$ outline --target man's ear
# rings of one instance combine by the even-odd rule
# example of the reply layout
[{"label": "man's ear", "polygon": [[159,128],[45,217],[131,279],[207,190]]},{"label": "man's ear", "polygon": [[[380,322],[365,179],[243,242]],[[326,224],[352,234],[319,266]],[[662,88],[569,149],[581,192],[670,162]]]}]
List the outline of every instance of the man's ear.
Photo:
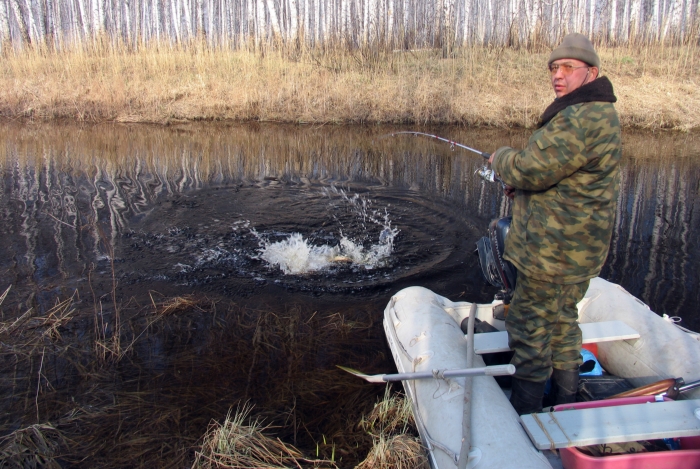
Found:
[{"label": "man's ear", "polygon": [[590,70],[590,74],[592,78],[592,80],[590,81],[597,79],[599,75],[599,71],[598,67],[591,66],[589,70]]}]

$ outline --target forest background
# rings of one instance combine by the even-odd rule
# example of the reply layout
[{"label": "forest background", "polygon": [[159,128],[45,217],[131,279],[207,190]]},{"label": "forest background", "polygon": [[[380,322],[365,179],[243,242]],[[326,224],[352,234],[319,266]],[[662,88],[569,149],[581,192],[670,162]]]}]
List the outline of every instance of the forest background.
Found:
[{"label": "forest background", "polygon": [[595,42],[602,60],[602,73],[612,79],[618,99],[617,107],[624,127],[691,130],[700,127],[699,70],[700,0],[117,0],[0,0],[0,117],[8,119],[169,123],[196,120],[247,120],[304,123],[367,123],[446,124],[531,127],[554,97],[545,64],[550,51],[568,32],[583,32]]}]

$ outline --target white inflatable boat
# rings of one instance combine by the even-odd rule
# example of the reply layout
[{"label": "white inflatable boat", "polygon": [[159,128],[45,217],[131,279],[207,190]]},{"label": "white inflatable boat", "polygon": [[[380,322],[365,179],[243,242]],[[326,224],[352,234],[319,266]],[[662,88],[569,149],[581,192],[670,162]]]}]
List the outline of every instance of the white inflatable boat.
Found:
[{"label": "white inflatable boat", "polygon": [[[511,406],[505,393],[492,376],[478,376],[470,378],[440,378],[402,381],[412,403],[415,419],[432,467],[436,469],[456,468],[462,446],[465,381],[471,379],[471,444],[467,468],[516,469],[562,467],[563,452],[558,449],[612,441],[621,434],[636,435],[639,439],[689,437],[700,435],[700,399],[700,388],[685,391],[676,401],[628,406],[625,415],[618,413],[622,406],[537,414],[519,417]],[[578,306],[585,343],[597,343],[599,362],[608,373],[625,378],[635,387],[670,378],[682,378],[688,383],[700,380],[700,336],[685,330],[652,312],[646,305],[615,284],[597,278],[592,280],[587,294]],[[394,295],[385,310],[384,328],[399,373],[467,368],[468,342],[459,325],[468,317],[472,304],[465,302],[453,302],[422,287],[409,287]],[[507,350],[507,334],[502,332],[475,334],[474,345],[476,353],[473,367],[485,367],[481,354]],[[607,467],[639,467],[639,461],[631,463],[623,457],[617,465],[600,465],[575,455],[575,462],[564,460],[563,467],[586,468]],[[477,305],[476,318],[504,331],[504,322],[494,318],[494,304]],[[695,451],[685,447],[682,451],[687,457],[675,466],[648,466],[653,467],[700,467],[700,443]],[[641,423],[642,431],[631,427],[630,415],[641,416],[654,424]]]}]

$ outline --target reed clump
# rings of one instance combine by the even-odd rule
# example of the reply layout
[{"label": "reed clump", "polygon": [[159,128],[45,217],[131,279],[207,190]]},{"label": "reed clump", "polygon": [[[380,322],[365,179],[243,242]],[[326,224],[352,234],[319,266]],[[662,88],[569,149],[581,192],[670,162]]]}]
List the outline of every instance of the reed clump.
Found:
[{"label": "reed clump", "polygon": [[429,469],[429,464],[425,450],[417,434],[410,402],[403,394],[392,393],[391,388],[387,386],[383,399],[377,403],[369,414],[361,420],[360,427],[372,436],[373,444],[366,458],[355,469]]},{"label": "reed clump", "polygon": [[24,428],[16,430],[0,439],[0,466],[4,468],[35,468],[58,469],[62,467],[56,458],[67,445],[67,441],[60,431],[49,424],[35,424]]},{"label": "reed clump", "polygon": [[[0,296],[2,319],[0,323],[0,457],[18,467],[39,467],[38,460],[47,467],[186,467],[198,460],[201,467],[334,467],[357,463],[371,447],[371,438],[356,425],[376,397],[376,389],[334,368],[337,363],[349,363],[362,369],[377,369],[381,351],[368,361],[366,350],[384,342],[369,313],[319,313],[295,304],[269,307],[258,301],[255,309],[198,296],[168,296],[146,291],[147,301],[129,300],[120,305],[121,320],[119,359],[102,360],[99,344],[105,339],[93,326],[97,318],[90,303],[73,295],[46,311],[7,306],[6,295]],[[247,448],[249,452],[225,458],[213,450]],[[257,411],[254,419],[244,404],[250,402]],[[226,411],[237,405],[240,410],[234,416]]]},{"label": "reed clump", "polygon": [[[165,123],[200,120],[273,121],[300,123],[374,123],[479,125],[503,127],[532,127],[553,96],[546,67],[549,50],[479,46],[456,49],[446,56],[441,49],[408,50],[354,49],[340,46],[315,49],[247,51],[188,46],[171,47],[153,45],[131,50],[109,47],[50,52],[29,49],[5,55],[0,73],[0,115],[9,118]],[[700,128],[699,46],[690,44],[677,46],[649,45],[598,49],[603,63],[602,73],[610,77],[619,99],[617,106],[624,126],[648,129],[670,128],[685,130]]]},{"label": "reed clump", "polygon": [[253,406],[246,405],[238,408],[232,416],[230,410],[222,423],[212,422],[203,438],[201,449],[196,452],[195,460],[192,469],[254,468],[267,469],[283,469],[291,467],[337,468],[336,464],[332,461],[305,458],[301,452],[291,445],[284,443],[279,439],[269,435],[270,425],[265,425],[258,419],[249,418]]}]

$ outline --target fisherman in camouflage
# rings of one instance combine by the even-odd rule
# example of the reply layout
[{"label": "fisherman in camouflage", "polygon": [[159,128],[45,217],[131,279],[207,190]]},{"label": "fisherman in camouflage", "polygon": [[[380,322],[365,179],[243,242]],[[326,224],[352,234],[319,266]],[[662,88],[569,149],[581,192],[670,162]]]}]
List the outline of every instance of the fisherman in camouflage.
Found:
[{"label": "fisherman in camouflage", "polygon": [[511,362],[516,367],[511,402],[519,414],[541,411],[546,380],[551,376],[557,404],[575,401],[582,340],[578,322],[577,304],[585,295],[591,278],[598,275],[606,259],[612,234],[618,190],[618,164],[621,154],[620,124],[613,104],[616,100],[611,82],[605,77],[598,77],[600,61],[590,41],[582,34],[569,34],[551,54],[548,63],[556,98],[543,113],[537,129],[523,151],[507,147],[499,148],[490,158],[491,165],[507,185],[506,194],[513,199],[513,221],[506,240],[504,257],[518,269],[517,283],[506,321],[509,343],[515,354]]}]

